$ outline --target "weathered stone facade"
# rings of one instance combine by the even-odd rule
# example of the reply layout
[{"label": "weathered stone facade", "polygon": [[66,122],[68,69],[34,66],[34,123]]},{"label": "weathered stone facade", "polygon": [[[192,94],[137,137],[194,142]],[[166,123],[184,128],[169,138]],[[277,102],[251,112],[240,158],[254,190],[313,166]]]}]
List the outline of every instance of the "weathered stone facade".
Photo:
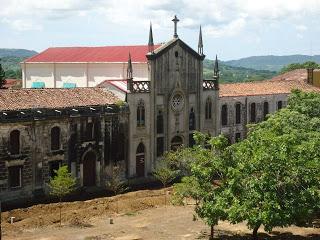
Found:
[{"label": "weathered stone facade", "polygon": [[128,107],[125,105],[121,106],[113,105],[88,106],[59,109],[27,109],[19,111],[1,111],[0,128],[0,194],[1,200],[6,201],[43,195],[47,190],[47,184],[57,168],[62,165],[67,165],[70,171],[77,179],[79,187],[104,187],[107,176],[113,164],[118,163],[127,169],[128,123]]}]

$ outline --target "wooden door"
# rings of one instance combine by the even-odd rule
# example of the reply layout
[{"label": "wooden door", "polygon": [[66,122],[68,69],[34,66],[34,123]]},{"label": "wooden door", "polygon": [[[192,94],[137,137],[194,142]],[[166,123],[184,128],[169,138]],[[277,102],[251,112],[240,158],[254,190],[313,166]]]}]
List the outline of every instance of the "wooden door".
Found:
[{"label": "wooden door", "polygon": [[83,160],[83,186],[89,187],[90,186],[94,186],[96,182],[96,157],[94,153],[92,152],[88,152],[85,156]]}]

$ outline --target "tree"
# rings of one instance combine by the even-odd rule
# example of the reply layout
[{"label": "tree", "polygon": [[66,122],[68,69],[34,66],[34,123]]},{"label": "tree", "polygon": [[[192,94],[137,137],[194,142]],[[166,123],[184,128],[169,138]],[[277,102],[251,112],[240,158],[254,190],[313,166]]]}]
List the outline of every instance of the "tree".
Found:
[{"label": "tree", "polygon": [[[120,166],[116,165],[112,167],[112,169],[111,174],[108,175],[108,179],[106,183],[106,185],[107,189],[111,190],[115,196],[118,194],[125,192],[128,189],[121,175],[123,172],[123,170]],[[118,213],[118,201],[116,198],[116,210]]]},{"label": "tree", "polygon": [[[162,159],[157,165],[153,173],[154,177],[161,182],[164,188],[166,188],[167,184],[174,180],[178,173],[178,171],[171,168],[170,167],[168,163],[165,159]],[[166,192],[165,194],[165,206],[166,204]],[[167,190],[165,189],[164,189],[165,191]]]},{"label": "tree", "polygon": [[320,64],[315,63],[317,62],[310,61],[308,61],[304,63],[293,63],[283,67],[280,71],[280,73],[284,73],[298,69],[306,69],[311,68],[315,69],[320,67]]},{"label": "tree", "polygon": [[195,178],[198,184],[199,188],[198,196],[201,202],[196,206],[195,210],[199,217],[201,217],[211,228],[210,239],[213,239],[214,235],[214,226],[217,225],[219,220],[225,220],[227,216],[224,207],[225,207],[224,200],[221,194],[226,177],[226,173],[232,164],[229,160],[228,151],[227,152],[228,140],[222,135],[216,137],[210,138],[206,135],[201,133],[196,133],[194,139],[195,137],[196,144],[193,148],[192,153],[194,160],[192,164],[192,174]]},{"label": "tree", "polygon": [[311,117],[294,110],[299,109],[303,112],[317,112],[317,108],[312,110],[304,107],[308,103],[303,101],[299,103],[295,100],[300,98],[294,94],[289,103],[289,109],[284,109],[269,117],[268,120],[251,127],[247,139],[230,147],[235,166],[229,169],[221,195],[225,202],[228,220],[234,223],[247,221],[247,226],[253,230],[253,239],[257,239],[258,230],[262,224],[265,230],[269,232],[276,226],[281,227],[309,222],[320,208],[320,138],[320,117]]},{"label": "tree", "polygon": [[[5,73],[2,67],[1,63],[0,64],[0,89],[4,88],[4,87],[6,83],[5,77]],[[1,62],[1,58],[0,61]]]},{"label": "tree", "polygon": [[61,166],[59,169],[54,171],[57,174],[49,181],[50,194],[59,198],[59,204],[60,214],[59,212],[60,220],[60,227],[61,225],[61,212],[62,204],[61,206],[62,198],[69,194],[75,190],[76,180],[74,177],[72,177],[68,170],[67,166]]}]

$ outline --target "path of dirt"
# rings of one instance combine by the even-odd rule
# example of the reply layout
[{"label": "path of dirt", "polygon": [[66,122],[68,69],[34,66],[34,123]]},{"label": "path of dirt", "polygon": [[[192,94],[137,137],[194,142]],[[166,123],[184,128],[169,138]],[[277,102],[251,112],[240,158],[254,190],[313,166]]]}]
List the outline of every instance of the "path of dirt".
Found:
[{"label": "path of dirt", "polygon": [[[59,240],[63,239],[70,240],[160,240],[204,239],[208,239],[209,228],[200,220],[194,221],[193,214],[193,206],[164,206],[165,201],[163,194],[164,190],[146,190],[129,193],[110,198],[100,198],[93,200],[83,202],[63,203],[62,207],[63,225],[59,228],[58,219],[58,204],[37,205],[26,209],[19,209],[4,213],[2,220],[5,221],[11,216],[15,216],[19,221],[12,224],[4,223],[3,228],[5,235],[3,240],[31,240],[35,239],[44,240]],[[274,229],[274,236],[270,236],[265,234],[260,235],[261,239],[265,239],[316,240],[320,239],[320,228],[307,228],[291,227],[283,229]],[[249,232],[244,224],[231,225],[226,222],[220,222],[217,228],[217,239],[235,240],[240,239],[249,239]],[[110,224],[110,218],[114,220],[114,224]],[[115,213],[118,209],[120,213]]]}]

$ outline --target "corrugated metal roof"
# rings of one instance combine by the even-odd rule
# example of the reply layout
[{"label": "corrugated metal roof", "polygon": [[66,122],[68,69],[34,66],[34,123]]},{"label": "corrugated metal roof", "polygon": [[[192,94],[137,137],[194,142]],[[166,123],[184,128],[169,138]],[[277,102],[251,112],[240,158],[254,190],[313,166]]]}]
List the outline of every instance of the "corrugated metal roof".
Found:
[{"label": "corrugated metal roof", "polygon": [[[129,53],[130,51],[132,62],[147,62],[146,54],[148,53],[148,45],[138,45],[136,46],[115,46],[93,47],[60,47],[50,48],[36,55],[25,60],[26,63],[33,63],[37,62],[50,63],[54,62],[59,63],[67,62],[71,63],[84,62],[127,62]],[[162,45],[155,45],[155,49],[156,49]]]}]

